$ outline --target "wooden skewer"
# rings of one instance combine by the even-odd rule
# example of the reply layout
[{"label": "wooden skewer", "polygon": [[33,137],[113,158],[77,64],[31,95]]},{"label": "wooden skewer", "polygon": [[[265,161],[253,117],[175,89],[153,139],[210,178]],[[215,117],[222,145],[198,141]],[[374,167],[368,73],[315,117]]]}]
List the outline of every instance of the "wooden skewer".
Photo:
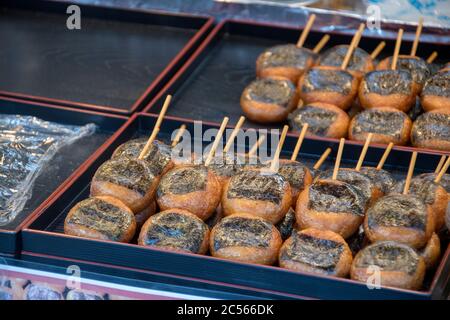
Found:
[{"label": "wooden skewer", "polygon": [[426,62],[430,64],[437,58],[438,54],[438,53],[439,52],[435,51],[427,58]]},{"label": "wooden skewer", "polygon": [[299,48],[300,48],[303,46],[306,39],[308,35],[316,17],[316,15],[315,14],[311,14],[309,18],[306,25],[301,34],[297,42],[296,46]]},{"label": "wooden skewer", "polygon": [[347,67],[354,50],[357,47],[360,40],[362,36],[362,33],[364,29],[365,25],[362,23],[361,23],[359,28],[352,39],[352,40],[342,63],[341,68],[343,70],[345,70]]},{"label": "wooden skewer", "polygon": [[383,168],[384,164],[388,157],[394,145],[394,143],[390,142],[385,151],[376,168],[377,170],[381,170]]},{"label": "wooden skewer", "polygon": [[417,157],[417,151],[414,151],[411,158],[409,167],[407,175],[403,192],[404,195],[408,194],[411,181],[415,165]]},{"label": "wooden skewer", "polygon": [[162,122],[168,108],[170,104],[172,97],[172,95],[167,95],[166,99],[165,100],[162,108],[158,117],[157,121],[155,125],[155,127],[160,128]]},{"label": "wooden skewer", "polygon": [[252,147],[247,154],[249,156],[247,157],[252,157],[257,151],[258,149],[264,141],[265,141],[266,137],[265,135],[261,135],[257,141]]},{"label": "wooden skewer", "polygon": [[143,159],[147,153],[151,145],[156,138],[158,132],[160,128],[162,121],[169,106],[172,98],[172,96],[168,94],[158,117],[152,133],[147,141],[146,145],[145,145],[140,154],[138,158],[139,159]]},{"label": "wooden skewer", "polygon": [[423,17],[420,17],[416,31],[415,38],[412,47],[410,55],[415,57],[417,49],[421,33],[423,25]]},{"label": "wooden skewer", "polygon": [[321,51],[328,41],[329,41],[330,37],[328,34],[327,34],[322,37],[322,38],[316,45],[313,49],[312,51],[317,54],[318,53]]},{"label": "wooden skewer", "polygon": [[157,128],[155,127],[150,136],[146,144],[142,150],[138,158],[140,160],[144,159],[145,155],[147,154],[150,147],[152,143],[156,138],[159,132],[160,128]]},{"label": "wooden skewer", "polygon": [[391,70],[396,70],[398,57],[400,49],[403,33],[403,29],[400,28],[398,32],[398,34],[395,47],[394,54],[392,59]]},{"label": "wooden skewer", "polygon": [[436,183],[440,183],[441,180],[444,175],[447,171],[450,165],[450,156],[449,156],[446,161],[443,167],[436,178],[435,178],[434,182]]},{"label": "wooden skewer", "polygon": [[218,132],[216,136],[213,144],[211,148],[207,158],[204,164],[206,166],[208,166],[212,160],[214,156],[216,150],[222,138],[223,133],[229,120],[229,118],[227,117],[225,117],[222,122]]},{"label": "wooden skewer", "polygon": [[339,168],[342,156],[344,146],[345,142],[345,138],[341,138],[340,141],[337,155],[333,172],[332,179],[332,180],[336,180],[338,175]]},{"label": "wooden skewer", "polygon": [[442,168],[443,164],[444,165],[446,157],[445,155],[442,155],[438,164],[435,170],[435,174],[438,174]]},{"label": "wooden skewer", "polygon": [[294,161],[296,160],[302,144],[308,128],[308,123],[305,123],[302,128],[301,132],[299,136],[295,147],[291,157],[291,160]]},{"label": "wooden skewer", "polygon": [[384,48],[386,44],[385,40],[384,42],[383,40],[382,43],[381,41],[375,49],[374,49],[370,55],[372,59],[375,59]]},{"label": "wooden skewer", "polygon": [[371,140],[373,136],[373,133],[369,133],[367,137],[361,153],[357,164],[355,168],[356,171],[360,171],[361,168],[365,157],[368,150],[369,145]]},{"label": "wooden skewer", "polygon": [[313,167],[313,169],[318,170],[325,161],[331,152],[332,150],[331,148],[327,148]]},{"label": "wooden skewer", "polygon": [[288,125],[285,125],[283,128],[278,145],[271,163],[270,170],[270,171],[275,172],[278,167],[279,159],[281,152],[289,127]]},{"label": "wooden skewer", "polygon": [[184,124],[182,125],[181,125],[177,132],[177,133],[171,145],[171,147],[175,147],[179,142],[183,134],[186,129],[186,125]]},{"label": "wooden skewer", "polygon": [[234,140],[242,126],[245,120],[245,116],[241,116],[231,134],[225,146],[223,151],[224,153],[228,152],[231,147],[233,144]]}]

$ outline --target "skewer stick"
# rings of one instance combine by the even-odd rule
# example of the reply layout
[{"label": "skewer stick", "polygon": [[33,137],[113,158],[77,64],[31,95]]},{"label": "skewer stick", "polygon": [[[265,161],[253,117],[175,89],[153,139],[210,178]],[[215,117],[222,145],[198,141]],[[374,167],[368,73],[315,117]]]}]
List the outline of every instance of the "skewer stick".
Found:
[{"label": "skewer stick", "polygon": [[301,34],[297,42],[296,46],[299,48],[300,48],[303,46],[306,39],[308,35],[316,17],[316,16],[317,15],[314,14],[310,15],[306,25]]},{"label": "skewer stick", "polygon": [[291,160],[294,161],[296,160],[302,144],[308,128],[308,123],[305,123],[302,128],[301,132],[299,136],[295,147],[291,157]]},{"label": "skewer stick", "polygon": [[275,172],[278,167],[279,159],[281,152],[289,127],[290,126],[285,125],[281,134],[279,142],[276,149],[275,154],[272,160],[270,168],[270,171]]},{"label": "skewer stick", "polygon": [[398,32],[398,34],[395,47],[394,54],[392,59],[391,70],[396,70],[398,57],[400,49],[403,33],[403,29],[400,28]]},{"label": "skewer stick", "polygon": [[381,41],[375,49],[374,49],[370,55],[371,58],[374,59],[379,55],[384,48],[386,44],[385,40],[384,42],[383,40],[382,43]]},{"label": "skewer stick", "polygon": [[160,128],[162,122],[168,108],[170,104],[172,97],[172,95],[167,95],[166,99],[165,100],[162,108],[158,117],[157,121],[155,125],[155,127]]},{"label": "skewer stick", "polygon": [[420,17],[416,31],[415,38],[412,47],[410,55],[415,57],[417,49],[421,33],[423,25],[423,17]]},{"label": "skewer stick", "polygon": [[252,147],[247,154],[249,156],[247,157],[252,157],[256,153],[258,149],[264,141],[265,141],[266,137],[265,135],[261,135],[257,141]]},{"label": "skewer stick", "polygon": [[445,155],[442,155],[438,164],[435,170],[435,174],[439,174],[439,173],[442,168],[442,167],[444,164],[446,157]]},{"label": "skewer stick", "polygon": [[357,164],[355,168],[356,171],[360,171],[361,168],[365,157],[368,150],[369,145],[371,140],[373,136],[373,133],[369,133],[367,137],[361,153]]},{"label": "skewer stick", "polygon": [[216,150],[222,138],[223,133],[229,120],[229,118],[227,117],[225,117],[222,122],[218,132],[216,136],[213,144],[211,148],[207,158],[204,164],[206,166],[208,166],[212,160],[214,156]]},{"label": "skewer stick", "polygon": [[338,173],[341,160],[344,146],[345,142],[345,138],[341,138],[340,141],[337,155],[333,172],[332,179],[332,180],[336,180],[337,178]]},{"label": "skewer stick", "polygon": [[233,144],[234,140],[242,126],[245,120],[245,116],[241,116],[231,134],[225,146],[223,151],[224,153],[228,152],[231,147]]},{"label": "skewer stick", "polygon": [[446,161],[443,167],[434,181],[436,183],[440,183],[441,180],[444,175],[447,171],[450,165],[450,156],[449,156]]},{"label": "skewer stick", "polygon": [[186,129],[186,125],[184,124],[182,125],[181,125],[177,132],[177,133],[171,145],[171,147],[175,147],[179,142],[183,134]]},{"label": "skewer stick", "polygon": [[150,136],[146,144],[138,157],[139,160],[141,160],[144,158],[148,151],[152,143],[156,138],[159,132],[160,128],[155,127]]},{"label": "skewer stick", "polygon": [[347,67],[354,50],[357,47],[362,36],[362,33],[364,29],[365,26],[362,22],[358,30],[353,37],[349,47],[342,63],[341,68],[343,70],[345,70]]},{"label": "skewer stick", "polygon": [[156,138],[158,132],[160,128],[162,121],[169,106],[172,98],[172,96],[168,94],[158,117],[152,133],[147,141],[146,145],[145,145],[140,154],[138,158],[139,159],[143,159],[144,157],[147,153],[151,145]]},{"label": "skewer stick", "polygon": [[313,169],[318,170],[325,161],[331,152],[332,150],[331,148],[327,148],[313,167]]},{"label": "skewer stick", "polygon": [[404,195],[408,194],[410,186],[413,173],[417,157],[417,151],[414,151],[411,158],[409,167],[407,175],[403,192]]},{"label": "skewer stick", "polygon": [[434,61],[437,57],[438,56],[438,52],[436,51],[435,51],[427,58],[426,62],[430,64],[434,62]]},{"label": "skewer stick", "polygon": [[322,38],[316,45],[313,49],[312,51],[317,54],[318,53],[321,51],[328,41],[329,41],[330,37],[328,34],[327,34],[322,37]]},{"label": "skewer stick", "polygon": [[388,157],[394,145],[394,143],[390,142],[385,151],[376,168],[377,170],[381,170],[383,168],[384,164]]}]

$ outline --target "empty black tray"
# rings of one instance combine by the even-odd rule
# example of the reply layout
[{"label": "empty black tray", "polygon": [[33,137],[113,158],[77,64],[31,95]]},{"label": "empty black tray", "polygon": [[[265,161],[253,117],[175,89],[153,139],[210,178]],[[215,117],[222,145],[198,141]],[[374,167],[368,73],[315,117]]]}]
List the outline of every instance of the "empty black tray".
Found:
[{"label": "empty black tray", "polygon": [[212,19],[202,16],[166,13],[154,11],[115,9],[88,5],[79,5],[81,16],[81,30],[69,30],[65,24],[70,14],[65,13],[70,3],[54,1],[0,1],[0,40],[2,48],[0,52],[0,95],[5,95],[69,106],[98,109],[113,112],[130,114],[148,103],[150,98],[155,95],[185,61],[212,26]]}]

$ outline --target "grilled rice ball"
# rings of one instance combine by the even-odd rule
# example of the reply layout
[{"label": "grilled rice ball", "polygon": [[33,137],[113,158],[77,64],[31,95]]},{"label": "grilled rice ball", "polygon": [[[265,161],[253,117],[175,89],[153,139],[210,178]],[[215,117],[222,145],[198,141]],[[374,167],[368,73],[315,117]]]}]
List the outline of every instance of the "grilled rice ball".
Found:
[{"label": "grilled rice ball", "polygon": [[209,228],[200,218],[186,210],[178,209],[169,209],[156,214],[148,219],[142,228],[139,237],[138,243],[139,245],[152,247],[174,251],[200,254],[204,254],[208,251],[209,235]]},{"label": "grilled rice ball", "polygon": [[346,137],[350,120],[345,111],[331,104],[318,102],[314,102],[300,107],[293,112],[289,114],[288,118],[291,129],[295,131],[301,131],[304,124],[308,123],[308,134],[324,137],[335,138],[339,138]]},{"label": "grilled rice ball", "polygon": [[323,179],[318,179],[301,193],[298,198],[296,208],[296,220],[300,229],[314,228],[321,230],[330,230],[340,235],[346,239],[356,232],[363,221],[367,203],[367,200],[359,190],[348,183],[339,180]]},{"label": "grilled rice ball", "polygon": [[419,290],[422,286],[426,268],[424,260],[414,249],[404,244],[392,241],[377,242],[362,249],[356,256],[353,261],[350,274],[352,279],[367,283],[372,279],[377,279],[374,267],[378,267],[380,271],[379,278],[381,286],[387,286],[413,290]]},{"label": "grilled rice ball", "polygon": [[349,274],[352,262],[352,254],[350,248],[342,237],[338,234],[328,230],[321,230],[311,228],[300,231],[295,231],[289,239],[285,241],[280,250],[279,257],[280,267],[296,271],[316,273],[341,277],[345,277]]},{"label": "grilled rice ball", "polygon": [[[450,198],[450,174],[446,173],[442,176],[442,177],[439,183],[439,185],[440,185],[446,190]],[[433,182],[436,179],[437,175],[437,174],[433,172],[434,173],[426,173],[420,174],[414,177],[414,180],[418,180],[429,181]]]},{"label": "grilled rice ball", "polygon": [[436,109],[421,115],[414,121],[411,132],[411,142],[415,147],[433,149],[445,151],[450,151],[450,109]]},{"label": "grilled rice ball", "polygon": [[377,189],[376,193],[380,196],[384,195],[390,192],[392,188],[396,182],[393,176],[387,171],[383,169],[378,169],[375,167],[361,167],[360,172],[365,175],[369,177],[369,178]]},{"label": "grilled rice ball", "polygon": [[255,122],[262,123],[268,123],[281,122],[285,120],[290,112],[296,108],[299,98],[295,86],[291,81],[284,79],[278,79],[265,78],[255,80],[248,85],[243,92],[240,101],[241,107],[246,117]]},{"label": "grilled rice ball", "polygon": [[270,265],[276,262],[279,250],[282,244],[282,240],[279,232],[273,224],[266,220],[249,214],[238,213],[224,218],[212,229],[210,237],[210,252],[212,256],[227,259],[243,262]]},{"label": "grilled rice ball", "polygon": [[377,201],[367,211],[364,223],[365,233],[371,242],[384,241],[390,240],[406,244],[417,249],[424,247],[431,237],[435,227],[433,214],[428,206],[424,204],[420,198],[411,194],[391,194],[381,198]]},{"label": "grilled rice ball", "polygon": [[397,109],[389,107],[377,107],[362,111],[362,112],[354,116],[350,123],[348,131],[348,135],[351,140],[365,141],[370,132],[373,134],[371,142],[376,143],[388,144],[391,142],[397,145],[406,145],[409,141],[412,124],[411,120],[406,113]]},{"label": "grilled rice ball", "polygon": [[263,169],[248,169],[240,172],[231,178],[225,186],[222,196],[222,206],[225,216],[229,216],[238,213],[244,213],[263,218],[274,224],[278,223],[285,215],[292,203],[292,192],[288,181],[280,173],[270,173]]},{"label": "grilled rice ball", "polygon": [[294,44],[288,44],[284,45],[278,45],[267,49],[257,58],[256,65],[256,73],[258,78],[284,78],[296,83],[302,74],[313,65],[317,56],[312,50],[303,47],[299,48]]},{"label": "grilled rice ball", "polygon": [[[172,148],[168,145],[158,140],[154,140],[149,150],[143,159],[149,163],[153,173],[156,176],[163,175],[174,166],[174,162],[172,160]],[[140,138],[138,139],[133,139],[126,142],[117,147],[112,156],[112,159],[117,159],[126,157],[132,159],[137,159],[142,151],[147,142],[148,138]]]},{"label": "grilled rice ball", "polygon": [[241,170],[242,170],[243,166],[239,164],[237,159],[238,155],[234,155],[227,153],[223,154],[216,154],[208,166],[209,169],[214,172],[222,187],[223,187],[230,178],[236,174]]},{"label": "grilled rice ball", "polygon": [[121,242],[130,242],[134,235],[136,230],[136,222],[134,214],[127,206],[117,199],[107,196],[100,196],[86,199],[75,205],[69,212],[64,223],[64,233],[71,235],[95,239],[116,241]]},{"label": "grilled rice ball", "polygon": [[[373,60],[367,52],[360,48],[356,47],[352,54],[346,70],[353,74],[353,75],[359,79],[366,73],[374,70]],[[340,67],[348,51],[349,45],[339,45],[329,49],[323,53],[320,59],[318,64],[321,66],[325,66]]]},{"label": "grilled rice ball", "polygon": [[430,111],[443,108],[450,111],[450,68],[449,68],[442,71],[438,72],[431,77],[427,79],[424,85],[423,89],[421,93],[420,99],[422,106],[425,111]]},{"label": "grilled rice ball", "polygon": [[[406,71],[411,73],[413,79],[414,85],[414,91],[416,95],[420,93],[425,82],[431,75],[431,71],[427,62],[423,59],[419,57],[415,56],[403,55],[399,55],[398,57],[396,69]],[[391,69],[392,57],[388,57],[384,59],[377,65],[376,70],[386,70]]]},{"label": "grilled rice ball", "polygon": [[348,71],[339,68],[326,66],[319,66],[312,68],[301,76],[298,86],[300,97],[304,102],[306,104],[317,102],[332,104],[344,110],[349,109],[358,92],[358,86],[359,82],[357,78]]},{"label": "grilled rice ball", "polygon": [[161,210],[166,210],[176,208],[186,210],[194,214],[204,221],[210,217],[219,204],[221,195],[221,186],[219,181],[213,172],[203,165],[188,165],[186,166],[176,167],[163,176],[157,190],[157,202]]},{"label": "grilled rice ball", "polygon": [[[381,196],[382,196],[382,192],[377,186],[374,180],[373,180],[367,175],[360,171],[350,168],[339,168],[337,176],[337,180],[339,180],[348,183],[360,191],[364,198],[366,203],[366,207]],[[317,179],[331,179],[333,174],[333,169],[329,169],[324,171],[319,175]]]},{"label": "grilled rice ball", "polygon": [[[439,184],[429,180],[427,181],[423,179],[414,177],[411,180],[409,191],[409,193],[418,197],[425,205],[429,206],[432,213],[435,227],[436,231],[440,231],[444,223],[444,217],[448,202],[448,194],[446,190]],[[404,190],[405,181],[400,181],[393,186],[392,191],[394,193],[400,193]]]},{"label": "grilled rice ball", "polygon": [[415,104],[416,94],[414,83],[411,73],[403,70],[376,70],[368,73],[363,77],[359,87],[358,95],[360,103],[364,109],[369,109],[377,107],[391,107],[406,112]]}]

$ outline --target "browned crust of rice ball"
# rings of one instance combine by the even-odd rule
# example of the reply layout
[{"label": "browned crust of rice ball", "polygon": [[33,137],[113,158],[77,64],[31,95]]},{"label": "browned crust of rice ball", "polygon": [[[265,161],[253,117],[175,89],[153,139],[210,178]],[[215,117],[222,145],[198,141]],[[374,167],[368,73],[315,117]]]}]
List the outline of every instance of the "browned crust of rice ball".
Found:
[{"label": "browned crust of rice ball", "polygon": [[[412,123],[411,119],[405,113],[405,119],[401,131],[400,138],[398,139],[390,135],[379,133],[372,132],[373,136],[371,141],[374,143],[388,144],[391,142],[397,145],[405,145],[409,142]],[[355,115],[350,122],[348,130],[348,135],[351,140],[365,141],[370,132],[366,131],[360,133],[356,135],[353,134],[353,129],[357,123],[358,117],[359,116]],[[369,110],[377,110],[389,112],[403,112],[397,109],[389,107],[377,107]]]}]

